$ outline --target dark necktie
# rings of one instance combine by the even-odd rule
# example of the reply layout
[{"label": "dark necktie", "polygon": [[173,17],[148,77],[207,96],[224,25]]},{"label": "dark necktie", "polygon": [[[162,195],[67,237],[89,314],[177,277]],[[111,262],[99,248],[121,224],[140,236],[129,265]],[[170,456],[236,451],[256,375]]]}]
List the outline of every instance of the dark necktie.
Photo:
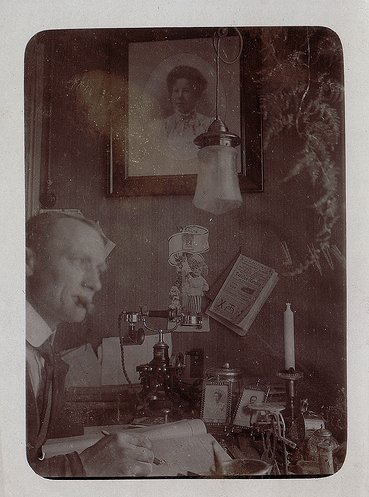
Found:
[{"label": "dark necktie", "polygon": [[42,371],[38,398],[40,417],[40,432],[41,438],[46,437],[46,435],[50,417],[52,400],[52,388],[55,366],[55,355],[53,351],[50,338],[38,348],[38,350],[44,360],[44,365]]},{"label": "dark necktie", "polygon": [[42,369],[40,386],[37,397],[37,401],[39,413],[39,428],[35,443],[37,457],[41,459],[44,457],[42,451],[42,446],[47,438],[52,420],[58,411],[58,407],[55,403],[58,399],[61,390],[60,381],[64,381],[67,371],[67,366],[61,359],[59,354],[54,352],[51,343],[51,339],[49,339],[37,349],[44,360],[44,364]]}]

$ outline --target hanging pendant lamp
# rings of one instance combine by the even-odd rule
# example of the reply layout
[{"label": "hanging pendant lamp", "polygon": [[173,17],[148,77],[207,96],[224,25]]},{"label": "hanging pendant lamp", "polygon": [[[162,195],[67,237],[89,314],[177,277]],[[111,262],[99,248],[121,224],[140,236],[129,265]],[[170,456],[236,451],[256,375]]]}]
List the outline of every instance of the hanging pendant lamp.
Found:
[{"label": "hanging pendant lamp", "polygon": [[242,202],[237,170],[237,152],[236,148],[241,142],[240,137],[228,131],[226,124],[221,120],[218,113],[219,101],[219,73],[220,59],[228,64],[233,63],[239,58],[242,50],[242,36],[237,29],[240,40],[240,49],[236,58],[229,63],[220,57],[220,39],[228,34],[226,29],[219,29],[214,35],[213,43],[216,53],[216,115],[208,130],[195,138],[194,143],[198,146],[199,170],[193,204],[198,208],[214,214],[221,214],[241,206]]}]

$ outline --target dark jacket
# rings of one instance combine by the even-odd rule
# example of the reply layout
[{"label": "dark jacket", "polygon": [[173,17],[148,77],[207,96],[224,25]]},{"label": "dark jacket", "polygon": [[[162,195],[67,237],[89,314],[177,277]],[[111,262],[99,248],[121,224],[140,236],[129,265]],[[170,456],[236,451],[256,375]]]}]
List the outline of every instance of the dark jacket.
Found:
[{"label": "dark jacket", "polygon": [[[30,465],[35,472],[41,476],[46,477],[76,477],[86,476],[79,455],[75,452],[68,454],[47,458],[43,458],[42,451],[42,446],[49,437],[53,426],[57,419],[57,415],[60,410],[64,391],[65,379],[68,369],[68,365],[57,354],[54,359],[54,371],[52,381],[49,391],[45,395],[45,388],[43,388],[39,395],[35,397],[29,373],[27,368],[26,375],[26,423],[27,445],[27,458]],[[47,401],[43,401],[46,397]]]}]

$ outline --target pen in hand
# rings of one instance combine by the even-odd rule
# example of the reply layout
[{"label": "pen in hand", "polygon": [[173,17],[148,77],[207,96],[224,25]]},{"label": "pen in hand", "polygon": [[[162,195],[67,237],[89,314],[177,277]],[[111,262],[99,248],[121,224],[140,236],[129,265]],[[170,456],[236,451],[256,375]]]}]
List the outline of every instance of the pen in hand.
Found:
[{"label": "pen in hand", "polygon": [[[160,459],[155,457],[153,461],[153,464],[158,465],[164,464],[166,461],[164,459]],[[108,431],[104,430],[101,430],[101,433],[105,436],[109,436],[111,435]]]}]

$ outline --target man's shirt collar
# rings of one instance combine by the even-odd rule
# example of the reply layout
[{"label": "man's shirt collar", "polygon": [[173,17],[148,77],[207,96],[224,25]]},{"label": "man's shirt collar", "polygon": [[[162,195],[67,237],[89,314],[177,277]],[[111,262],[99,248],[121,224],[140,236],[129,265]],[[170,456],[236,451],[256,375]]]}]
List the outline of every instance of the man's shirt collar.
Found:
[{"label": "man's shirt collar", "polygon": [[29,302],[26,302],[26,339],[28,343],[32,346],[37,348],[41,346],[50,336],[54,334],[55,330],[51,330],[51,329]]}]

